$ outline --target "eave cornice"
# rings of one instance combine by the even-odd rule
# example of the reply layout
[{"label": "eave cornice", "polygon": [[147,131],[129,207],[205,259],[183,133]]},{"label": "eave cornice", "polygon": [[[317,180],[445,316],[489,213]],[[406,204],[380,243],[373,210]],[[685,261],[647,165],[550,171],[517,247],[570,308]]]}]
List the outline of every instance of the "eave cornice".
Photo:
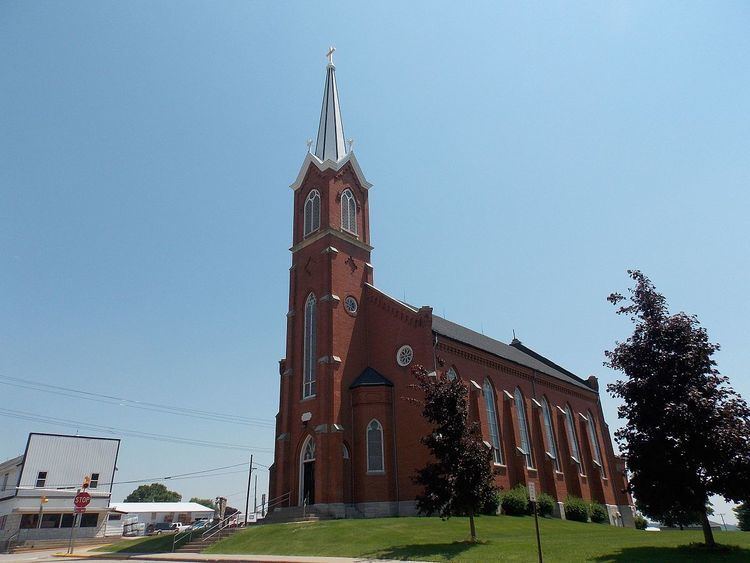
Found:
[{"label": "eave cornice", "polygon": [[329,159],[322,161],[313,154],[308,152],[303,162],[297,177],[289,187],[295,191],[301,187],[311,163],[314,165],[322,172],[328,170],[332,170],[336,172],[340,171],[347,163],[351,163],[354,173],[363,189],[368,190],[372,185],[366,179],[352,150],[341,159],[337,161]]}]

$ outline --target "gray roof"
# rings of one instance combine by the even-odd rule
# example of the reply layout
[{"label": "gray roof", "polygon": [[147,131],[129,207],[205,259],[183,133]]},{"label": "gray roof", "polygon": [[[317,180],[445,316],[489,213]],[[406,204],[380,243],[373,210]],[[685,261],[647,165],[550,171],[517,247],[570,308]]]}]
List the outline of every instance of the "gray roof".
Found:
[{"label": "gray roof", "polygon": [[551,376],[566,383],[585,389],[590,392],[595,392],[580,378],[528,348],[522,346],[526,351],[491,338],[433,314],[432,329],[434,333],[447,337],[513,362]]},{"label": "gray roof", "polygon": [[367,367],[350,386],[350,389],[367,386],[388,386],[393,387],[393,383],[388,379],[372,367]]},{"label": "gray roof", "polygon": [[343,158],[346,154],[345,140],[339,104],[338,92],[335,75],[335,66],[330,62],[327,67],[327,72],[317,140],[314,154],[322,161],[329,160],[336,162]]}]

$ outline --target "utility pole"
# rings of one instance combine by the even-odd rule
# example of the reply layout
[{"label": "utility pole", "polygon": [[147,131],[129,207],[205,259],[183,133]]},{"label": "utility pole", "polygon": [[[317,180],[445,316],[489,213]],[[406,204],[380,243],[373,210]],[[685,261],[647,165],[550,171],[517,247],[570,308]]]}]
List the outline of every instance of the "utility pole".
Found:
[{"label": "utility pole", "polygon": [[247,526],[248,521],[249,499],[251,481],[252,477],[253,461],[253,456],[251,453],[250,460],[250,464],[248,478],[246,499],[245,514],[244,521],[244,525]]},{"label": "utility pole", "polygon": [[724,526],[725,531],[729,531],[728,530],[726,523],[724,519],[724,513],[718,513],[722,520],[722,522]]},{"label": "utility pole", "polygon": [[255,475],[254,484],[254,516],[257,517],[257,474]]}]

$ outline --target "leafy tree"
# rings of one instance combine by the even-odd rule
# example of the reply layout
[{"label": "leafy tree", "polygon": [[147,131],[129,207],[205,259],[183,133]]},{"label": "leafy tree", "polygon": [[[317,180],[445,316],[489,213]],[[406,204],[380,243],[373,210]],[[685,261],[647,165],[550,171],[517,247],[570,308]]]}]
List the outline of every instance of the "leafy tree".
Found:
[{"label": "leafy tree", "polygon": [[[635,326],[633,334],[624,342],[617,342],[614,350],[606,352],[607,366],[624,373],[626,378],[608,386],[610,393],[624,401],[617,412],[628,423],[615,433],[631,472],[630,487],[642,511],[649,517],[660,520],[670,515],[700,514],[706,545],[713,547],[715,543],[708,519],[707,508],[709,496],[718,494],[729,500],[750,499],[750,410],[745,402],[728,384],[727,378],[719,374],[713,356],[720,346],[711,342],[695,316],[682,313],[670,314],[664,296],[657,292],[650,280],[641,271],[628,271],[635,284],[626,303],[619,306],[617,313],[627,315]],[[627,299],[614,292],[607,300],[616,305]]]},{"label": "leafy tree", "polygon": [[740,530],[745,531],[750,531],[750,502],[744,502],[738,506],[733,509],[737,517]]},{"label": "leafy tree", "polygon": [[203,499],[196,497],[192,497],[189,502],[193,502],[214,510],[216,509],[215,503],[210,499]]},{"label": "leafy tree", "polygon": [[149,485],[141,485],[125,498],[125,502],[177,502],[181,501],[182,497],[179,493],[168,490],[166,486],[160,483],[154,483]]},{"label": "leafy tree", "polygon": [[422,405],[424,418],[433,425],[433,431],[422,438],[422,443],[428,447],[435,459],[417,472],[414,482],[424,487],[423,493],[417,497],[417,507],[420,513],[430,515],[437,513],[444,519],[456,515],[469,515],[471,542],[477,541],[474,517],[488,503],[492,502],[496,492],[493,482],[491,452],[482,440],[478,424],[468,420],[467,387],[457,378],[450,380],[445,377],[430,376],[422,366],[417,366],[412,370],[417,382],[413,387],[424,392],[424,401],[413,401]]},{"label": "leafy tree", "polygon": [[648,523],[646,519],[640,514],[636,514],[634,518],[635,525],[636,529],[641,530],[645,530],[645,529],[648,525]]}]

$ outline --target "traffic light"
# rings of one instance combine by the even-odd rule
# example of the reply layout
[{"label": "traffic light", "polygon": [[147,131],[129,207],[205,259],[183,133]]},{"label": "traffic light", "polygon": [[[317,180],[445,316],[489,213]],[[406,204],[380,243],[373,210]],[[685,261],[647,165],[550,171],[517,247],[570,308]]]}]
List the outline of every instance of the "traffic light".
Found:
[{"label": "traffic light", "polygon": [[86,489],[89,487],[91,479],[90,476],[85,476],[83,480],[82,488],[85,489]]}]

